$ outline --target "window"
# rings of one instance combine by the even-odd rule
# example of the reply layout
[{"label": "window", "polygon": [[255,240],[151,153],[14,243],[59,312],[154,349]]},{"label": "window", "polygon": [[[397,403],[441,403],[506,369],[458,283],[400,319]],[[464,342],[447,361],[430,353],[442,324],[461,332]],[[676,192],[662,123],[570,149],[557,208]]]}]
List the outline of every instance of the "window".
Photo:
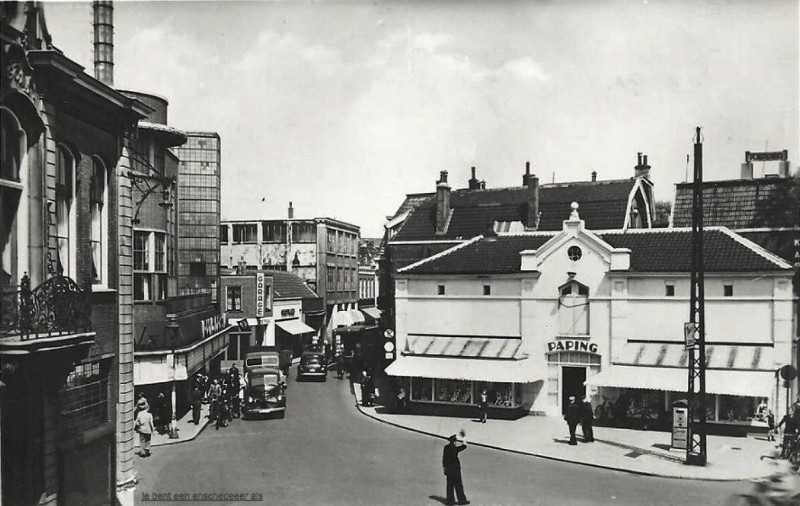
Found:
[{"label": "window", "polygon": [[491,295],[491,286],[489,285],[483,285],[483,294],[484,296],[488,296]]},{"label": "window", "polygon": [[75,270],[75,264],[74,251],[75,245],[72,239],[75,235],[74,190],[75,169],[76,161],[74,156],[66,146],[60,145],[58,149],[56,183],[56,207],[55,212],[57,247],[57,260],[58,270],[66,276],[72,276]]},{"label": "window", "polygon": [[62,420],[67,430],[79,432],[108,422],[108,379],[107,368],[99,362],[90,363],[77,365],[73,371],[68,374],[66,381],[59,393]]},{"label": "window", "polygon": [[227,244],[229,241],[229,229],[228,225],[220,225],[219,230],[220,242],[223,244]]},{"label": "window", "polygon": [[571,246],[570,248],[569,246],[567,253],[570,260],[575,261],[579,260],[582,256],[582,251],[580,247],[576,246]]},{"label": "window", "polygon": [[228,286],[226,289],[227,294],[226,297],[226,307],[227,311],[242,311],[241,298],[241,286]]},{"label": "window", "polygon": [[270,223],[264,222],[262,225],[263,242],[273,242],[282,243],[286,242],[287,236],[286,223]]},{"label": "window", "polygon": [[665,295],[669,297],[673,297],[675,294],[675,289],[674,284],[670,283],[665,285]]},{"label": "window", "polygon": [[206,264],[203,262],[189,262],[189,276],[198,276],[202,277],[206,275]]},{"label": "window", "polygon": [[734,292],[732,284],[724,284],[724,296],[727,297],[732,297]]},{"label": "window", "polygon": [[559,288],[560,296],[558,302],[559,324],[559,335],[589,335],[589,310],[588,287],[576,281],[571,281]]},{"label": "window", "polygon": [[251,243],[257,243],[257,224],[240,224],[238,225],[233,225],[233,240],[234,244]]},{"label": "window", "polygon": [[166,259],[166,234],[163,232],[135,230],[134,235],[134,301],[163,300],[167,298],[167,289],[168,283]]},{"label": "window", "polygon": [[316,227],[314,223],[292,223],[292,238],[293,242],[312,243],[316,242]]},{"label": "window", "polygon": [[437,290],[438,295],[445,295],[445,285],[438,285]]},{"label": "window", "polygon": [[108,182],[108,171],[104,163],[98,158],[94,156],[92,178],[90,188],[90,215],[91,227],[90,232],[92,267],[92,279],[94,284],[104,284],[107,280],[107,269],[108,245],[107,241],[108,229],[108,215],[106,207]]},{"label": "window", "polygon": [[0,292],[8,285],[14,286],[18,283],[22,273],[27,270],[25,258],[27,254],[26,248],[19,246],[18,241],[17,215],[20,204],[23,200],[23,191],[19,186],[22,169],[23,157],[26,147],[25,134],[17,118],[8,110],[0,107]]}]

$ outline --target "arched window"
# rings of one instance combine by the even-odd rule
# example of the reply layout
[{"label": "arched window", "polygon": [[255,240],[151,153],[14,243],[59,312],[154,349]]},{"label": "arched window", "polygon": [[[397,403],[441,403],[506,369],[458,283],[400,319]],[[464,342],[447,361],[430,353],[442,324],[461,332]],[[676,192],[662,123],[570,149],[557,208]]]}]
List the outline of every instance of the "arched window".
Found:
[{"label": "arched window", "polygon": [[108,198],[109,174],[106,165],[100,158],[95,156],[93,160],[93,170],[90,188],[91,245],[92,267],[91,275],[93,284],[107,286],[108,268],[108,240],[109,234],[107,202]]},{"label": "arched window", "polygon": [[69,277],[74,277],[76,269],[75,247],[76,227],[74,198],[76,158],[70,150],[64,145],[59,144],[56,175],[56,207],[55,211],[56,221],[57,255],[57,263],[58,271]]},{"label": "arched window", "polygon": [[559,317],[559,335],[571,336],[572,335],[589,335],[589,310],[588,287],[573,280],[559,287],[559,305],[558,309]]},{"label": "arched window", "polygon": [[7,287],[17,285],[27,266],[25,259],[26,249],[22,243],[26,239],[19,234],[18,223],[26,221],[20,214],[25,210],[20,205],[24,200],[22,195],[24,190],[24,169],[26,145],[26,136],[19,120],[11,111],[5,108],[0,108],[0,293]]}]

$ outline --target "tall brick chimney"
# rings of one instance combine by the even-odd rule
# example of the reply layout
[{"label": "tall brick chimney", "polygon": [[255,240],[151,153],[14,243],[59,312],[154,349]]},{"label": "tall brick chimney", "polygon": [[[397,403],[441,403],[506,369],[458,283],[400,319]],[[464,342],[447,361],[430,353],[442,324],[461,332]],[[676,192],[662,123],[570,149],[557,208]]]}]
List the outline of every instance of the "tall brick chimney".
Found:
[{"label": "tall brick chimney", "polygon": [[528,202],[527,216],[525,228],[534,230],[538,229],[539,219],[539,180],[536,175],[530,173],[530,162],[526,162],[526,171],[523,177],[524,186],[527,188],[527,204]]},{"label": "tall brick chimney", "polygon": [[597,180],[597,173],[596,171],[592,171],[591,176],[591,180],[592,182],[596,182]]},{"label": "tall brick chimney", "polygon": [[468,180],[468,189],[473,190],[481,189],[480,188],[480,182],[476,177],[476,167],[472,166],[474,167],[471,167],[471,179]]},{"label": "tall brick chimney", "polygon": [[292,202],[290,200],[288,208],[288,219],[293,219],[294,217],[294,210]]},{"label": "tall brick chimney", "polygon": [[436,190],[436,234],[442,234],[446,233],[448,222],[452,211],[450,207],[450,187],[447,182],[448,171],[444,170],[440,172],[440,179],[437,183]]},{"label": "tall brick chimney", "polygon": [[94,60],[94,72],[95,78],[108,85],[113,87],[113,70],[114,62],[113,51],[114,47],[113,38],[113,2],[110,0],[94,0],[93,5]]},{"label": "tall brick chimney", "polygon": [[639,151],[637,159],[638,162],[635,168],[635,177],[642,177],[648,179],[650,178],[650,166],[647,162],[647,155],[643,155]]}]

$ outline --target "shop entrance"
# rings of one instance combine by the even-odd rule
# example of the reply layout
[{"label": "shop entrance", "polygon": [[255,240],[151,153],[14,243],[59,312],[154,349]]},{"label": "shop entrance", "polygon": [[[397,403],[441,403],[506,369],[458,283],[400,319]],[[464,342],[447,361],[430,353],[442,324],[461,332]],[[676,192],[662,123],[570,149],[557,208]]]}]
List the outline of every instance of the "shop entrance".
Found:
[{"label": "shop entrance", "polygon": [[568,400],[570,396],[574,396],[579,403],[585,396],[586,367],[562,366],[562,392],[561,399],[562,413],[563,415],[569,402]]}]

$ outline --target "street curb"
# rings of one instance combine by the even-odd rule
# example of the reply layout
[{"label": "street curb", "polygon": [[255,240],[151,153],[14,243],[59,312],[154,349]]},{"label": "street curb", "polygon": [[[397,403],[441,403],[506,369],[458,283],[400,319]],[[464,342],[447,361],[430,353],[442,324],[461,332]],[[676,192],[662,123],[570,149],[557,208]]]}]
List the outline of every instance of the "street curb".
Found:
[{"label": "street curb", "polygon": [[167,440],[163,442],[155,443],[151,443],[151,447],[162,446],[173,445],[191,441],[197,438],[202,431],[211,423],[211,420],[206,418],[204,423],[202,427],[192,436],[188,438],[184,439],[180,439],[180,438],[172,440]]},{"label": "street curb", "polygon": [[[756,477],[744,478],[711,478],[684,476],[675,476],[643,471],[622,468],[600,464],[571,460],[544,454],[540,454],[507,448],[488,444],[469,441],[470,445],[521,455],[529,456],[554,461],[579,465],[601,469],[610,470],[636,475],[679,480],[686,479],[697,481],[716,482],[731,482],[742,481],[752,479],[757,479]],[[364,411],[356,398],[356,406],[359,412],[364,415],[381,423],[412,432],[429,436],[447,441],[447,437],[421,430],[405,426],[392,422],[383,419]],[[351,391],[355,398],[355,394],[353,382],[351,382]]]}]

